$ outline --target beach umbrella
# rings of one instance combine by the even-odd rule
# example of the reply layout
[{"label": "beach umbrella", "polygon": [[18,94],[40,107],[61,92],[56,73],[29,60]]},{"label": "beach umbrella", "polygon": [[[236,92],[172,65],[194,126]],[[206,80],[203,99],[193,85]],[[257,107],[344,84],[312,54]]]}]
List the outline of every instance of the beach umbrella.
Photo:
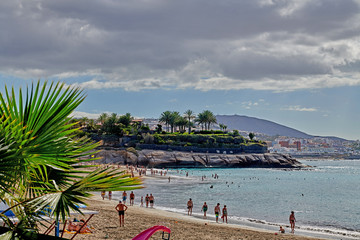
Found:
[{"label": "beach umbrella", "polygon": [[[0,213],[4,211],[9,208],[9,206],[3,202],[0,202]],[[9,210],[5,212],[4,215],[8,217],[15,217],[15,215],[12,210]]]}]

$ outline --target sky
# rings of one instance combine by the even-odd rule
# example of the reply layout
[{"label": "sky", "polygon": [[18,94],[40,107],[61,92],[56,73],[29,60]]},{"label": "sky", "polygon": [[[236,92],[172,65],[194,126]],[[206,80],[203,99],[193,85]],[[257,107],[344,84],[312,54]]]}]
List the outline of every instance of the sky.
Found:
[{"label": "sky", "polygon": [[197,113],[207,110],[223,115],[244,115],[269,120],[313,135],[341,137],[352,140],[360,139],[360,0],[180,0],[176,1],[160,0],[63,0],[59,1],[45,0],[0,0],[0,70],[1,92],[5,85],[23,88],[37,80],[61,81],[69,85],[81,87],[88,96],[74,114],[80,116],[96,116],[103,112],[124,114],[128,112],[137,117],[157,118],[166,110],[182,112],[190,109]]}]

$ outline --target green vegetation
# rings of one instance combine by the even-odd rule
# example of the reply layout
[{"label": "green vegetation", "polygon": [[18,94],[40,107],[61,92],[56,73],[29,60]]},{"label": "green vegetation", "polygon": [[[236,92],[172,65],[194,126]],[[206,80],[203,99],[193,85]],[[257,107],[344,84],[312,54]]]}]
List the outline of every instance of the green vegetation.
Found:
[{"label": "green vegetation", "polygon": [[[217,134],[214,134],[214,131],[206,134],[193,134],[195,133],[189,134],[185,133],[183,134],[179,133],[169,134],[153,134],[153,144],[163,145],[167,145],[184,146],[182,147],[190,146],[204,148],[238,148],[242,145],[247,146],[251,144],[258,144],[263,147],[264,143],[260,141],[250,140],[236,134],[231,133],[225,134],[221,131],[217,131]],[[146,142],[145,138],[139,142],[142,143],[149,143],[151,142]]]},{"label": "green vegetation", "polygon": [[[219,124],[220,130],[212,130],[212,126],[217,123],[215,115],[210,110],[205,110],[197,115],[191,110],[186,110],[182,117],[178,111],[166,111],[161,114],[159,120],[160,124],[154,130],[150,130],[148,126],[141,123],[141,121],[135,121],[129,112],[122,116],[118,116],[114,113],[110,115],[105,114],[101,114],[97,121],[98,125],[95,124],[95,128],[89,127],[85,124],[81,125],[86,132],[95,139],[111,142],[116,142],[118,138],[125,137],[125,147],[136,147],[137,143],[145,144],[170,145],[188,147],[188,146],[204,148],[238,148],[242,146],[247,146],[251,144],[257,144],[264,146],[263,142],[254,140],[255,135],[252,133],[249,134],[249,139],[242,137],[237,129],[232,132],[227,132],[227,126],[223,124]],[[196,123],[200,126],[202,130],[192,130]]]},{"label": "green vegetation", "polygon": [[[37,229],[37,224],[41,217],[41,212],[57,220],[66,220],[71,210],[81,212],[75,205],[83,204],[85,199],[91,196],[91,192],[104,190],[121,191],[139,188],[140,180],[109,169],[90,170],[81,164],[95,159],[91,157],[98,144],[91,142],[87,137],[79,137],[79,128],[83,126],[83,122],[74,122],[69,116],[85,98],[80,89],[71,87],[65,88],[64,84],[52,83],[48,86],[46,81],[41,88],[39,82],[26,89],[25,93],[20,89],[17,99],[14,89],[9,92],[5,85],[5,93],[0,95],[0,200],[6,203],[10,208],[0,213],[0,218],[6,223],[8,227],[0,227],[0,239],[40,239],[41,235]],[[108,131],[113,131],[114,127],[110,122],[116,122],[114,116],[107,117],[103,115],[102,120]],[[3,213],[12,210],[20,222],[15,224]],[[87,119],[83,119],[85,127],[88,131],[92,131],[94,127],[93,123]],[[42,239],[52,239],[49,235]],[[108,118],[112,120],[107,124]]]}]

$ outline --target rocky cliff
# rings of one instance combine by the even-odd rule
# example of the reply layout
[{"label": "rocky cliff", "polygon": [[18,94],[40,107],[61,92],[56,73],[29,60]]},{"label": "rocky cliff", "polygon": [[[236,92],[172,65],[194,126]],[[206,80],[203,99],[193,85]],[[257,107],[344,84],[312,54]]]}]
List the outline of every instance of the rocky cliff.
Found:
[{"label": "rocky cliff", "polygon": [[101,163],[114,163],[144,166],[158,168],[185,168],[218,167],[230,168],[247,167],[281,168],[300,168],[307,167],[295,159],[287,155],[270,153],[260,154],[219,154],[197,153],[166,151],[143,150],[130,152],[125,150],[104,150],[97,154],[101,159]]}]

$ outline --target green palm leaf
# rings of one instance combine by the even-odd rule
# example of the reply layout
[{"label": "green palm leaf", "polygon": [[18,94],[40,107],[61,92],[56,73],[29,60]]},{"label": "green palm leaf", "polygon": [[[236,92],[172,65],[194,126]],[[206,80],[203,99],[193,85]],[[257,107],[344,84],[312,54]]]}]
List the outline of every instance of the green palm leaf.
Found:
[{"label": "green palm leaf", "polygon": [[[71,123],[69,116],[85,98],[83,92],[77,88],[67,87],[62,83],[50,83],[45,82],[42,86],[40,81],[26,89],[26,95],[20,88],[17,99],[13,88],[10,92],[5,85],[5,93],[0,95],[0,200],[6,200],[18,218],[23,220],[25,225],[31,229],[38,213],[46,209],[51,209],[50,214],[57,219],[65,219],[69,214],[71,210],[78,211],[76,204],[83,203],[85,199],[91,196],[91,192],[104,190],[119,191],[134,189],[140,187],[141,181],[137,178],[132,178],[122,172],[107,170],[94,170],[84,169],[81,163],[95,160],[88,157],[96,152],[95,148],[99,145],[86,138],[78,138],[75,132],[79,130],[73,127],[77,123]],[[0,212],[0,218],[6,219]]]}]

